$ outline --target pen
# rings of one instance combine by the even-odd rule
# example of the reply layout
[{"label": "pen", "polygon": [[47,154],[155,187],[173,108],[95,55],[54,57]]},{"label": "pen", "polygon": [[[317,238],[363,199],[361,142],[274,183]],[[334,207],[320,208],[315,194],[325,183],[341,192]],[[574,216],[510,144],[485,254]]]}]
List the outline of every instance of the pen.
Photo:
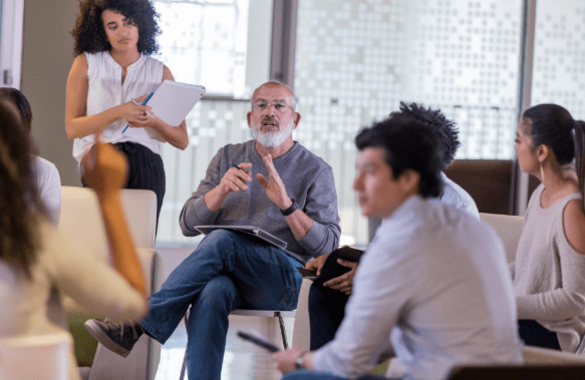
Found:
[{"label": "pen", "polygon": [[231,165],[232,166],[238,169],[239,170],[245,171],[239,167],[239,166],[232,162],[230,163]]},{"label": "pen", "polygon": [[[144,112],[152,118],[155,119],[154,114],[153,116],[150,112],[146,111]],[[131,99],[132,102],[137,105],[141,105],[139,103],[134,100],[136,99]],[[144,103],[142,105],[146,104],[146,101],[148,101],[150,97],[150,96],[146,98]]]},{"label": "pen", "polygon": [[[148,102],[154,93],[155,92],[151,92],[145,99],[142,103],[143,106],[144,105]],[[145,111],[147,115],[149,115],[151,118],[156,119],[156,117],[149,112],[147,111]],[[131,100],[134,104],[138,105],[142,105],[140,104],[137,102],[136,102],[134,98],[131,98]],[[129,125],[128,125],[123,129],[122,133],[125,133],[126,131],[129,127]]]}]

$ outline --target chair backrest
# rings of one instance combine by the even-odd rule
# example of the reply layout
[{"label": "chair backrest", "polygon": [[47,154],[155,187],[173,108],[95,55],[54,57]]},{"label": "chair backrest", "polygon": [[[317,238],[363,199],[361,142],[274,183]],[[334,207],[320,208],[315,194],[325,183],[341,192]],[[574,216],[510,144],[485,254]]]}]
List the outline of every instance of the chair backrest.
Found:
[{"label": "chair backrest", "polygon": [[[69,326],[75,338],[78,361],[87,366],[92,363],[89,379],[131,379],[129,374],[134,373],[141,379],[154,379],[161,344],[143,338],[134,348],[131,360],[118,357],[110,357],[106,351],[98,361],[99,349],[107,350],[100,346],[94,360],[95,340],[88,335],[83,327],[83,323],[88,316],[69,298],[63,297],[62,301],[71,318],[69,322],[76,325]],[[64,235],[72,241],[81,254],[92,254],[96,257],[107,260],[109,250],[103,220],[95,192],[88,188],[63,186],[61,212],[59,228]],[[135,244],[138,248],[138,254],[143,267],[148,290],[155,291],[159,289],[162,266],[158,254],[154,252],[156,224],[156,194],[149,190],[138,190],[122,189],[121,200],[127,224]],[[104,370],[119,374],[117,378],[102,374]],[[71,319],[75,315],[75,320]]]},{"label": "chair backrest", "polygon": [[[91,251],[101,258],[107,256],[108,248],[104,226],[96,194],[92,189],[79,187],[63,186],[62,193],[61,216],[59,226],[62,232],[76,243],[79,247]],[[127,223],[135,245],[144,248],[154,248],[155,243],[156,217],[156,194],[149,190],[122,189],[121,194],[121,201]]]},{"label": "chair backrest", "polygon": [[69,349],[71,345],[71,338],[66,332],[46,335],[32,336],[27,336],[15,338],[0,339],[0,379],[5,380],[34,380],[38,379],[49,380],[69,380],[69,372],[73,367],[70,362]]},{"label": "chair backrest", "polygon": [[519,239],[522,232],[523,222],[523,217],[519,216],[498,214],[480,213],[480,218],[491,225],[503,242],[508,262],[514,261]]},{"label": "chair backrest", "polygon": [[474,200],[480,212],[506,214],[510,212],[512,189],[512,175],[514,167],[514,161],[510,160],[454,160],[452,164],[444,170],[445,174],[456,183],[469,193]]}]

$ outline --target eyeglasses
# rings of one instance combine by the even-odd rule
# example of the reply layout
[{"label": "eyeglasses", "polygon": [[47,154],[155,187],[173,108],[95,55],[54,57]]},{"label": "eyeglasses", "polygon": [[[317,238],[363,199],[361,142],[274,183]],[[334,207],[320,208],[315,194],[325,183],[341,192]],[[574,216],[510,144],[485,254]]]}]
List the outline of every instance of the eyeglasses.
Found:
[{"label": "eyeglasses", "polygon": [[292,111],[292,107],[287,104],[287,103],[282,101],[278,101],[273,103],[268,103],[262,100],[260,100],[254,103],[252,108],[253,110],[262,112],[266,110],[269,106],[273,106],[274,110],[279,113],[284,113],[289,107]]}]

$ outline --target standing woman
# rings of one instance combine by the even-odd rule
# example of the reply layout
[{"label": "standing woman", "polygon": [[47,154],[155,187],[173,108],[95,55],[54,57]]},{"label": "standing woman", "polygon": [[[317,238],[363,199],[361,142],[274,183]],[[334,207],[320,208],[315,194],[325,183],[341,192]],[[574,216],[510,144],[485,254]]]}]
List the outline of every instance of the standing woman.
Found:
[{"label": "standing woman", "polygon": [[[160,119],[149,115],[151,107],[140,105],[149,92],[154,91],[164,79],[174,80],[170,70],[161,62],[148,56],[159,51],[156,36],[161,33],[156,21],[158,15],[149,0],[81,0],[75,27],[71,32],[75,40],[74,53],[76,57],[69,74],[66,98],[66,131],[69,138],[74,140],[73,154],[79,164],[84,154],[95,144],[95,132],[103,127],[102,140],[112,144],[128,158],[129,170],[126,188],[153,190],[157,196],[157,216],[160,212],[165,191],[165,174],[160,152],[160,143],[155,137],[155,130],[165,141],[182,150],[189,146],[185,120],[178,126],[170,126]],[[126,125],[131,127],[123,132]]]},{"label": "standing woman", "polygon": [[[585,333],[585,243],[585,217],[583,200],[585,165],[583,153],[585,122],[575,121],[566,109],[554,104],[542,104],[529,108],[524,112],[518,127],[515,147],[521,170],[538,178],[542,182],[531,196],[525,216],[523,229],[518,246],[515,262],[510,264],[513,278],[517,304],[520,337],[529,345],[556,349],[569,352],[576,352]],[[572,165],[575,158],[576,174]]]}]

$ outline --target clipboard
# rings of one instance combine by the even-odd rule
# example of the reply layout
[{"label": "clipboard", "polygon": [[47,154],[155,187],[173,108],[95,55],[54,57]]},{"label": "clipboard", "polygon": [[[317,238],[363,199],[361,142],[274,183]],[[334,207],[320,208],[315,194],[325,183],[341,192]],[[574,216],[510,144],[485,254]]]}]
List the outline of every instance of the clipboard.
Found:
[{"label": "clipboard", "polygon": [[230,230],[247,234],[265,241],[271,244],[280,249],[285,250],[287,246],[287,243],[279,238],[259,228],[254,226],[240,225],[198,225],[193,227],[201,233],[206,235],[218,229]]},{"label": "clipboard", "polygon": [[[146,104],[152,107],[152,111],[156,117],[160,118],[170,126],[179,126],[196,104],[206,92],[205,86],[187,84],[168,80],[164,80],[155,91]],[[160,141],[166,141],[153,128],[145,128],[150,136]]]}]

